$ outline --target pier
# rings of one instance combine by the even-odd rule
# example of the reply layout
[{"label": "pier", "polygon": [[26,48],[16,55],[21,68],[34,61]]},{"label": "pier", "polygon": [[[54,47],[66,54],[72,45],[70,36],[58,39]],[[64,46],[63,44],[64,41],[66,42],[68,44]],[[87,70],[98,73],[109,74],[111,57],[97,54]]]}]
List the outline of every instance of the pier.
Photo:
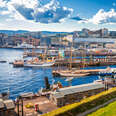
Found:
[{"label": "pier", "polygon": [[67,68],[70,64],[71,63],[73,68],[74,67],[80,67],[81,68],[91,66],[103,66],[116,65],[116,57],[111,57],[107,58],[91,58],[93,59],[85,58],[81,58],[73,59],[72,62],[69,60],[71,59],[67,59],[57,60],[56,61],[54,65],[55,66],[67,66]]}]

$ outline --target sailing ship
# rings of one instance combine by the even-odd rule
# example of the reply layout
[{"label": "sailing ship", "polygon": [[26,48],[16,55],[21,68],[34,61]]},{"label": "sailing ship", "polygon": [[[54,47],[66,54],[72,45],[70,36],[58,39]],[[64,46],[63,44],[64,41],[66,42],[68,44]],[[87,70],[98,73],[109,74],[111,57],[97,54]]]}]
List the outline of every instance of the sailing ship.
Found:
[{"label": "sailing ship", "polygon": [[37,56],[35,59],[33,53],[34,55],[34,47],[32,50],[32,59],[28,61],[27,60],[24,64],[24,67],[32,67],[30,68],[37,67],[49,67],[54,65],[55,61],[54,57],[51,58],[53,59],[45,58],[47,57],[46,53],[47,55],[46,51],[47,53],[47,48],[45,48],[45,50],[42,56],[42,60],[40,60]]}]

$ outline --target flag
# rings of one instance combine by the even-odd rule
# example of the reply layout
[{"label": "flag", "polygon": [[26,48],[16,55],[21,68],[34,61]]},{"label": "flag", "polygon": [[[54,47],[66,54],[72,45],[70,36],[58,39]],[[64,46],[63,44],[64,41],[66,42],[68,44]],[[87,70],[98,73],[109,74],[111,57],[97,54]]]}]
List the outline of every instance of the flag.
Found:
[{"label": "flag", "polygon": [[63,58],[64,58],[65,55],[64,50],[60,49],[59,50],[59,56]]}]

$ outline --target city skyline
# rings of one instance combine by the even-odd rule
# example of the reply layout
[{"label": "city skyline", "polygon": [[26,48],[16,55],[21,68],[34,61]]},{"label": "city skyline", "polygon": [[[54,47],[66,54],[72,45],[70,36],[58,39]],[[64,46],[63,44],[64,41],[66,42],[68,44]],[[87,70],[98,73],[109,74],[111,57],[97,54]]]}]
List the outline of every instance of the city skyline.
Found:
[{"label": "city skyline", "polygon": [[102,28],[107,28],[110,30],[115,30],[116,22],[116,1],[114,0],[107,1],[105,0],[80,0],[76,1],[72,0],[33,0],[0,0],[0,30],[20,30],[39,31],[43,31],[70,32],[80,30],[83,28],[88,28],[94,30]]}]

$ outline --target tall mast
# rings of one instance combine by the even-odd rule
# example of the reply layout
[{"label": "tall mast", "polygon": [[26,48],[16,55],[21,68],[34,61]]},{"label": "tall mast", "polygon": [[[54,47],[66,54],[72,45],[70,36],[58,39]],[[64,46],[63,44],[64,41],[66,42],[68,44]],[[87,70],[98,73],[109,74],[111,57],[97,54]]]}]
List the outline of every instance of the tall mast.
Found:
[{"label": "tall mast", "polygon": [[85,60],[86,58],[85,59],[86,55],[86,50],[85,52],[86,48],[86,43],[84,43],[83,56],[83,68],[85,68]]},{"label": "tall mast", "polygon": [[73,37],[72,39],[70,52],[70,66],[69,68],[71,71],[72,67],[72,55],[73,57],[72,53],[73,41]]},{"label": "tall mast", "polygon": [[47,53],[46,54],[47,50],[47,43],[45,41],[45,47],[43,57],[43,61],[45,62],[46,55]]},{"label": "tall mast", "polygon": [[32,60],[34,57],[34,47],[33,49],[34,45],[34,39],[32,37]]},{"label": "tall mast", "polygon": [[[61,43],[62,45],[61,40],[61,34],[59,36],[60,38],[59,39],[60,47],[59,52],[61,48]],[[60,61],[60,51],[58,54],[58,58]],[[60,63],[58,63],[58,68],[60,71]]]}]

